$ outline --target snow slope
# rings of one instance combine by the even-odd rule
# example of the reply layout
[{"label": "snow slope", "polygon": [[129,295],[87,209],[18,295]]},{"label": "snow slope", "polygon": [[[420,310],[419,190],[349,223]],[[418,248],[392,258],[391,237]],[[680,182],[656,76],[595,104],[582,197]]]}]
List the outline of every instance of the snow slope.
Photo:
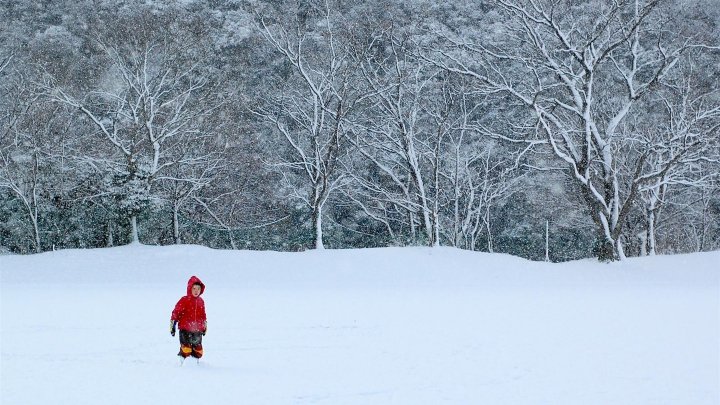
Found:
[{"label": "snow slope", "polygon": [[[300,253],[221,251],[195,246],[154,247],[137,245],[109,249],[61,251],[28,256],[0,256],[1,337],[0,401],[3,405],[94,404],[494,404],[719,404],[720,396],[720,252],[636,259],[603,265],[590,260],[559,264],[536,263],[505,255],[476,253],[446,248],[400,248],[312,251]],[[205,299],[209,322],[203,361],[178,367],[177,340],[168,334],[170,312],[194,273],[206,283]]]}]

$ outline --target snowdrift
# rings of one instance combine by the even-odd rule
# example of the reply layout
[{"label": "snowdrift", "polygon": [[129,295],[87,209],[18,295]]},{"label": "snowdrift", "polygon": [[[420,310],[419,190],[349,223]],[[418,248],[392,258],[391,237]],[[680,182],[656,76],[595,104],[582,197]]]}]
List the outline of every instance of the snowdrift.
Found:
[{"label": "snowdrift", "polygon": [[[267,404],[718,404],[720,395],[720,252],[632,259],[619,263],[604,264],[589,260],[558,264],[532,262],[506,255],[478,253],[446,248],[396,248],[312,251],[293,253],[214,250],[197,246],[156,247],[138,245],[106,249],[60,251],[28,256],[0,255],[1,343],[0,403],[5,404],[158,404],[162,403]],[[178,365],[176,339],[169,336],[168,318],[190,275],[198,275],[208,287],[204,295],[210,324],[204,342],[206,355],[199,364]]]}]

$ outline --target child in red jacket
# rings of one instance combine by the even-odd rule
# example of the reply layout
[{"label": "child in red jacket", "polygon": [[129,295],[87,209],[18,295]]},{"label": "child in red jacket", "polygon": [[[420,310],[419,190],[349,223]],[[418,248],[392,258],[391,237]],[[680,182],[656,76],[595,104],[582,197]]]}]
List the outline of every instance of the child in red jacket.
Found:
[{"label": "child in red jacket", "polygon": [[171,315],[171,335],[175,336],[176,328],[176,324],[179,324],[179,330],[180,350],[178,354],[183,360],[191,355],[198,359],[203,356],[202,337],[206,334],[207,328],[207,324],[204,300],[200,296],[205,291],[205,286],[198,277],[192,276],[189,280],[187,286],[187,295],[182,297],[177,303]]}]

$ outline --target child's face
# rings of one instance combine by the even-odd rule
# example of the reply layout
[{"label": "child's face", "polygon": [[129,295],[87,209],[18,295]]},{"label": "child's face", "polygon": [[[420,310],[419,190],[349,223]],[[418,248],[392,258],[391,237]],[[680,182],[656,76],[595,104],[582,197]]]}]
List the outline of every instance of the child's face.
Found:
[{"label": "child's face", "polygon": [[201,286],[196,284],[197,285],[193,285],[192,288],[191,292],[194,297],[198,297],[200,295],[201,291]]}]

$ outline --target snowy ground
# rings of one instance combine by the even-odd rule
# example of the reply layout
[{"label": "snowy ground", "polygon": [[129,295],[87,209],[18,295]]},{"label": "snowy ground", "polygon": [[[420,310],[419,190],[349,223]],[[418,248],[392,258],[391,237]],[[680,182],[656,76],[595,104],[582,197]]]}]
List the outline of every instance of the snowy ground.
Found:
[{"label": "snowy ground", "polygon": [[[130,246],[110,249],[64,251],[30,256],[0,256],[1,344],[0,404],[7,405],[88,404],[503,404],[719,404],[720,395],[720,252],[636,259],[610,264],[583,261],[561,264],[533,263],[509,256],[474,253],[445,248],[398,248],[291,253],[220,251],[194,246],[157,247]],[[210,327],[204,341],[206,355],[199,364],[177,365],[177,341],[168,334],[169,314],[194,273],[208,285],[204,295]]]}]

